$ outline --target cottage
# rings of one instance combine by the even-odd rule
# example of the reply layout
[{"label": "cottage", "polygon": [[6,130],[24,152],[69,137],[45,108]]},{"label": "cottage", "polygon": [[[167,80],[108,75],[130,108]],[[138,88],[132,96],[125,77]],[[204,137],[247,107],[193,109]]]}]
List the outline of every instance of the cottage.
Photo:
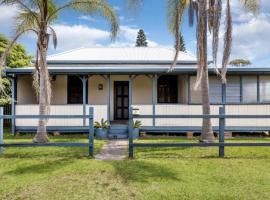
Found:
[{"label": "cottage", "polygon": [[[54,55],[48,57],[48,65],[52,81],[52,99],[51,114],[66,115],[81,115],[87,114],[90,106],[94,107],[94,115],[95,121],[99,121],[103,118],[115,126],[127,123],[129,107],[136,108],[139,114],[154,115],[202,114],[200,92],[193,89],[196,76],[196,58],[188,53],[180,52],[177,64],[173,72],[168,73],[174,54],[173,49],[161,48],[141,48],[81,48]],[[211,114],[218,114],[220,105],[226,105],[226,114],[270,114],[270,69],[264,66],[260,68],[244,67],[229,67],[227,84],[222,84],[215,74],[214,69],[209,67]],[[38,114],[38,103],[32,85],[32,74],[33,68],[6,69],[6,74],[12,78],[12,92],[14,101],[12,102],[13,114],[19,115],[26,114]],[[141,131],[176,132],[201,131],[201,119],[156,119],[142,119]],[[269,119],[227,119],[226,123],[227,129],[233,132],[240,131],[252,131],[260,127],[261,131],[268,131],[270,127]],[[88,123],[88,119],[49,119],[48,126],[48,131],[84,132]],[[37,119],[17,119],[12,122],[13,131],[36,131]],[[219,122],[214,118],[212,122],[215,130]],[[126,137],[125,133],[120,137]]]}]

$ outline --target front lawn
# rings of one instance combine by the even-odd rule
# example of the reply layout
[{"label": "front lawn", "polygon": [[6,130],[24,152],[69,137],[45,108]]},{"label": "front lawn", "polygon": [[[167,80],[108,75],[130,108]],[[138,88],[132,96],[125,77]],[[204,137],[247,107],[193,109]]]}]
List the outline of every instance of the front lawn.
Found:
[{"label": "front lawn", "polygon": [[[77,147],[72,148],[58,147],[40,147],[32,148],[15,148],[5,149],[5,154],[0,157],[0,199],[37,199],[41,200],[56,199],[115,199],[119,200],[134,199],[224,199],[246,199],[270,199],[270,147],[235,147],[225,148],[225,158],[221,159],[217,157],[218,148],[165,148],[161,149],[153,148],[135,149],[135,159],[131,160],[107,162],[94,160],[87,157],[88,152],[87,148]],[[67,137],[59,136],[52,141],[88,141],[80,136],[73,136]],[[159,142],[188,141],[185,139],[160,139]],[[97,153],[104,142],[100,141],[95,141]],[[151,142],[157,140],[147,139],[138,142]],[[14,138],[10,137],[4,142],[13,142]],[[270,139],[260,139],[259,141],[270,142]],[[29,139],[19,139],[15,140],[31,141]]]}]

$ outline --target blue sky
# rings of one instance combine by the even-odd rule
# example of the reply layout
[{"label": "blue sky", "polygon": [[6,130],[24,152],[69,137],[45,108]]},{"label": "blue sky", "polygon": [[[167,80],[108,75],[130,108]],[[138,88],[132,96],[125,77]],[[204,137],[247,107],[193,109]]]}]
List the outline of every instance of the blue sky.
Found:
[{"label": "blue sky", "polygon": [[[57,21],[53,25],[58,36],[58,46],[56,50],[50,46],[49,54],[61,52],[76,48],[98,46],[134,46],[137,32],[141,27],[146,32],[149,46],[173,47],[173,36],[167,31],[166,16],[166,0],[145,0],[142,8],[135,13],[130,13],[126,8],[126,0],[109,0],[109,3],[114,7],[118,14],[120,23],[120,32],[115,42],[111,42],[109,38],[109,29],[108,25],[103,18],[94,15],[90,16],[85,14],[68,10],[62,13]],[[244,12],[238,0],[231,0],[233,19],[233,45],[231,59],[238,58],[247,58],[251,60],[254,67],[258,67],[265,66],[270,67],[270,42],[269,38],[270,30],[270,0],[261,0],[261,8],[259,14],[255,17],[249,13]],[[11,37],[12,31],[13,18],[18,11],[15,6],[6,7],[0,5],[0,32],[4,33]],[[185,15],[182,26],[182,31],[188,52],[195,54],[196,41],[194,28],[190,28],[187,23],[187,18]],[[34,54],[35,50],[35,37],[32,35],[27,35],[20,39],[20,42],[25,45],[29,53]],[[222,23],[221,29],[219,58],[221,58],[224,27]],[[209,51],[209,59],[211,59],[211,51]],[[209,43],[212,40],[209,34]],[[60,5],[64,1],[58,1]]]}]

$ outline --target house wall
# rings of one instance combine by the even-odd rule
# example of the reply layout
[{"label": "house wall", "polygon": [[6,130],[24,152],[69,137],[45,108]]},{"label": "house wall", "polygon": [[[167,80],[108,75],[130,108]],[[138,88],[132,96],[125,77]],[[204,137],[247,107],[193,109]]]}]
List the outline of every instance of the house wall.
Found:
[{"label": "house wall", "polygon": [[132,104],[152,104],[152,79],[144,75],[139,75],[141,76],[137,76],[133,81],[132,96]]},{"label": "house wall", "polygon": [[52,104],[67,104],[67,76],[65,75],[57,75],[55,81],[53,81],[51,82],[52,90]]},{"label": "house wall", "polygon": [[[106,99],[107,101],[106,94],[107,90],[106,81],[103,77],[99,75],[94,75],[96,76],[91,76],[88,80],[88,104],[97,105],[102,105],[107,104]],[[98,89],[98,85],[101,84],[103,85],[103,89],[101,90]]]},{"label": "house wall", "polygon": [[17,77],[17,104],[35,104],[37,103],[37,99],[35,93],[35,92],[32,85],[33,80],[31,75],[22,75]]},{"label": "house wall", "polygon": [[[179,104],[159,104],[155,107],[157,115],[179,114],[188,115],[197,114],[201,114],[202,109],[200,105],[185,105],[188,101],[188,76],[179,74],[178,79],[179,88],[178,86],[178,98]],[[62,114],[66,115],[77,114],[82,114],[83,109],[82,105],[65,105],[67,102],[67,76],[63,75],[58,75],[55,81],[52,81],[52,104],[59,104],[51,106],[51,114]],[[18,101],[16,107],[16,114],[38,114],[38,107],[33,88],[32,87],[32,75],[19,75],[17,81],[17,97]],[[95,121],[100,121],[102,118],[107,119],[106,85],[106,81],[103,77],[96,75],[89,78],[88,99],[89,101],[86,112],[88,113],[88,106],[94,106],[95,113]],[[133,86],[132,105],[138,107],[140,110],[140,114],[144,115],[146,114],[150,115],[153,113],[152,96],[152,79],[144,75],[139,75],[133,81]],[[270,114],[270,105],[264,104],[260,104],[258,105],[226,105],[226,114],[248,114],[255,115]],[[163,119],[156,119],[156,126],[181,126],[185,127],[192,126],[201,126],[201,119],[171,119],[165,118]],[[252,126],[269,127],[270,119],[226,119],[226,125],[235,127],[242,126]],[[82,126],[82,119],[50,119],[49,125],[54,126]],[[114,81],[128,81],[129,77],[126,75],[111,75],[111,82],[110,86],[111,92],[110,96],[111,102],[111,119],[113,119],[114,103]],[[17,119],[16,122],[17,126],[32,126],[37,124],[37,119]],[[153,119],[141,119],[143,126],[153,126]],[[211,114],[218,114],[219,105],[211,105]],[[213,126],[218,126],[218,120],[212,119]],[[103,84],[103,90],[98,90],[98,84]],[[31,105],[22,105],[24,104],[33,104]],[[88,125],[88,119],[86,123]]]},{"label": "house wall", "polygon": [[[152,107],[152,79],[145,75],[140,75],[133,78],[132,97],[132,105],[140,105],[149,106],[149,112]],[[88,105],[107,105],[107,100],[106,96],[107,94],[107,84],[106,79],[99,75],[93,75],[88,80]],[[17,87],[18,95],[17,93],[18,104],[36,104],[38,103],[35,97],[34,90],[32,86],[32,75],[24,75],[18,77],[18,82]],[[59,105],[63,105],[67,104],[67,75],[57,75],[55,79],[52,79],[52,104]],[[178,75],[178,102],[182,104],[187,103],[187,94],[188,86],[187,82],[188,78],[186,75]],[[110,116],[113,120],[114,112],[114,81],[129,81],[129,75],[111,75],[110,88],[110,103],[111,101],[110,110]],[[99,84],[103,84],[103,89],[101,90],[98,89]]]},{"label": "house wall", "polygon": [[[22,75],[17,77],[17,104],[38,104],[34,89],[32,85],[33,79],[31,75]],[[67,76],[63,75],[57,75],[55,80],[51,80],[52,96],[52,104],[66,104],[67,102]]]}]

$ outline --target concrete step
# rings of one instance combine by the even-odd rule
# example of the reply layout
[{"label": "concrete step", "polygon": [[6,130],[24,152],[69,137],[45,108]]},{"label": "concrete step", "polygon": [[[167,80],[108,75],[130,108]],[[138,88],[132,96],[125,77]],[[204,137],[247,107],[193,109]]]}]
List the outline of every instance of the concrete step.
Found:
[{"label": "concrete step", "polygon": [[111,124],[110,129],[109,127],[108,138],[111,139],[124,139],[128,138],[128,125],[122,124]]},{"label": "concrete step", "polygon": [[111,124],[110,127],[110,129],[127,129],[128,127],[128,125],[120,124]]}]

